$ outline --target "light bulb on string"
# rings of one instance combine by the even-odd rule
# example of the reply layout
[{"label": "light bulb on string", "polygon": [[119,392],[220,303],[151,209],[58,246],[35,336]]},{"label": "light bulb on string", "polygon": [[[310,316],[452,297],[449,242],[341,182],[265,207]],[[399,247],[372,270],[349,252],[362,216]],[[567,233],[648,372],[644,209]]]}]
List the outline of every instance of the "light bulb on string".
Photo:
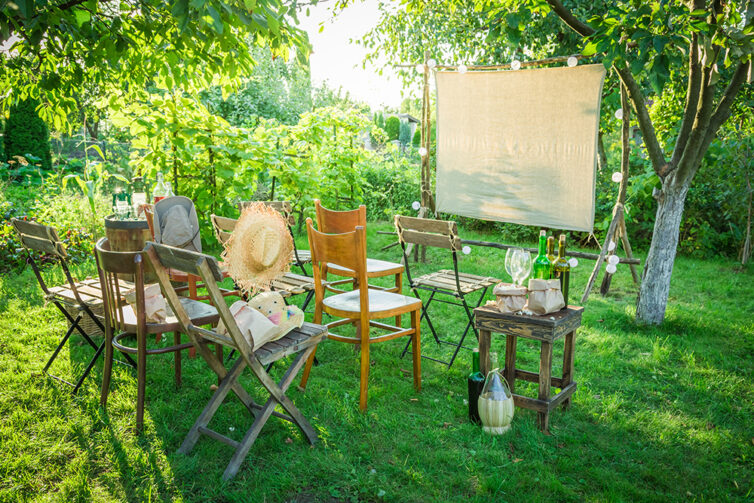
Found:
[{"label": "light bulb on string", "polygon": [[569,265],[572,269],[578,266],[578,261],[577,259],[572,257],[568,261]]},{"label": "light bulb on string", "polygon": [[466,245],[468,246],[463,246],[462,251],[462,252],[464,255],[468,255],[471,253],[471,249],[470,246]]},{"label": "light bulb on string", "polygon": [[460,64],[458,67],[458,72],[461,74],[465,74],[468,70],[468,69],[467,65],[463,64]]},{"label": "light bulb on string", "polygon": [[436,66],[436,60],[434,59],[430,59],[427,61],[427,65],[430,69],[434,69]]},{"label": "light bulb on string", "polygon": [[569,67],[573,67],[577,66],[578,62],[578,58],[574,56],[570,56],[567,60],[567,66]]},{"label": "light bulb on string", "polygon": [[620,260],[619,257],[616,255],[610,255],[607,260],[608,264],[616,265],[616,267]]},{"label": "light bulb on string", "polygon": [[518,60],[513,60],[510,65],[511,69],[514,70],[519,70],[521,67],[521,62]]},{"label": "light bulb on string", "polygon": [[623,174],[620,172],[614,172],[611,177],[612,181],[616,183],[620,183],[623,179]]},{"label": "light bulb on string", "polygon": [[415,66],[416,71],[419,73],[423,73],[424,71],[424,64],[420,63]]},{"label": "light bulb on string", "polygon": [[616,119],[621,120],[623,119],[623,112],[622,108],[620,108],[616,110],[614,115]]},{"label": "light bulb on string", "polygon": [[614,274],[617,270],[617,269],[616,265],[612,264],[608,264],[605,269],[606,272],[610,274]]},{"label": "light bulb on string", "polygon": [[418,150],[419,155],[422,157],[426,156],[428,152],[426,148],[424,147],[420,147]]},{"label": "light bulb on string", "polygon": [[608,245],[608,251],[612,251],[616,248],[616,244],[615,242],[611,240]]},{"label": "light bulb on string", "polygon": [[421,206],[420,202],[418,201],[414,201],[412,204],[412,206],[413,210],[418,211],[420,210]]}]

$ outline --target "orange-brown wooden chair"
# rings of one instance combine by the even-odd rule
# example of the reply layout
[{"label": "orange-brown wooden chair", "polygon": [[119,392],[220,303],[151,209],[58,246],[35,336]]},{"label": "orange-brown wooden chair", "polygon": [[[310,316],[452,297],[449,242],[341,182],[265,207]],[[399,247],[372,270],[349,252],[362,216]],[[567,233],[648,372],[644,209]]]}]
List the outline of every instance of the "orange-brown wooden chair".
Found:
[{"label": "orange-brown wooden chair", "polygon": [[[370,345],[404,336],[411,337],[412,347],[414,388],[421,390],[420,320],[421,300],[388,291],[368,289],[365,227],[359,225],[349,232],[337,234],[328,234],[315,230],[309,217],[306,222],[310,246],[315,284],[315,307],[314,324],[321,323],[323,312],[339,318],[327,325],[328,329],[347,324],[355,324],[357,328],[356,338],[329,333],[328,338],[352,344],[360,344],[361,358],[360,393],[360,409],[365,410],[367,406],[367,393],[370,364]],[[328,267],[336,266],[351,271],[359,287],[355,290],[325,297],[325,287],[321,280],[322,268],[326,263]],[[407,329],[382,323],[375,320],[399,316],[410,312],[412,325]],[[315,355],[314,351],[308,358],[300,386],[305,388]],[[387,334],[370,338],[370,327],[388,330]]]}]

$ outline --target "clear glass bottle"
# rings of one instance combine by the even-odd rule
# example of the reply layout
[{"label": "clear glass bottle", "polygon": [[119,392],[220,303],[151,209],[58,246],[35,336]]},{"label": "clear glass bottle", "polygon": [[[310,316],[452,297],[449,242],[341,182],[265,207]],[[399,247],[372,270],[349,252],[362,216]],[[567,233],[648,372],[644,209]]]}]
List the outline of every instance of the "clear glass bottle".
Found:
[{"label": "clear glass bottle", "polygon": [[163,199],[167,197],[168,191],[167,187],[165,183],[164,178],[162,173],[158,171],[156,177],[156,182],[154,186],[152,191],[153,199],[153,203],[156,203]]},{"label": "clear glass bottle", "polygon": [[541,229],[539,239],[539,252],[532,265],[532,278],[539,279],[550,279],[551,267],[551,263],[546,254],[546,231]]},{"label": "clear glass bottle", "polygon": [[478,349],[474,348],[472,355],[472,371],[467,378],[468,392],[469,420],[475,424],[480,424],[481,422],[478,410],[478,398],[482,390],[485,381],[484,376],[480,370],[480,357]]},{"label": "clear glass bottle", "polygon": [[565,243],[566,239],[565,235],[561,233],[559,241],[558,255],[553,265],[553,279],[559,279],[566,307],[568,306],[568,296],[570,277],[570,266],[566,257]]}]

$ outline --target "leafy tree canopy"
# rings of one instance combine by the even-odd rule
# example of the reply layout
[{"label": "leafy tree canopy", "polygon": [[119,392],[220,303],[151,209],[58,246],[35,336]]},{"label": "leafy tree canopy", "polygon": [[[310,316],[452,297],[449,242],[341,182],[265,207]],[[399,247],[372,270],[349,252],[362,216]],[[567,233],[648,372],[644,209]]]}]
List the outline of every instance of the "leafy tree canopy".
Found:
[{"label": "leafy tree canopy", "polygon": [[106,87],[112,103],[126,95],[143,92],[148,86],[156,85],[163,88],[223,86],[225,93],[231,92],[241,77],[248,75],[255,62],[249,43],[269,46],[276,55],[288,57],[290,47],[299,49],[299,54],[308,54],[309,46],[306,34],[294,26],[297,21],[297,2],[285,3],[281,0],[129,0],[114,2],[103,0],[65,0],[58,2],[37,2],[33,0],[19,0],[15,2],[2,2],[0,9],[0,42],[12,46],[0,56],[0,111],[6,112],[11,104],[30,97],[40,100],[39,115],[60,130],[67,125],[67,114],[76,110],[75,92],[83,86]]}]

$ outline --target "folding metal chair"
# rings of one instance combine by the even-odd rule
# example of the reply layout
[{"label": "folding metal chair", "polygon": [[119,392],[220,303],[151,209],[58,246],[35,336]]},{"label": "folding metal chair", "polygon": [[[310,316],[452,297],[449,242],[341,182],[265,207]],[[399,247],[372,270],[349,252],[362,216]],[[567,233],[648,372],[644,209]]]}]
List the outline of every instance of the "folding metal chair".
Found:
[{"label": "folding metal chair", "polygon": [[[100,334],[105,334],[105,327],[95,312],[103,310],[103,295],[97,281],[75,282],[67,266],[67,254],[55,228],[37,223],[12,218],[11,222],[19,237],[21,242],[27,253],[27,261],[31,266],[47,301],[55,305],[68,321],[70,326],[44,367],[42,372],[56,380],[73,387],[73,394],[76,394],[105,348],[105,338],[98,346],[91,336],[82,326],[84,322],[95,327]],[[87,364],[84,371],[75,383],[70,382],[47,372],[72,334],[76,330],[95,352]],[[41,254],[50,260],[59,264],[67,280],[67,285],[49,288],[43,278],[37,261]],[[128,355],[124,355],[130,365],[135,368],[136,364]],[[129,285],[121,280],[122,288],[128,289]],[[76,313],[75,317],[70,313]]]},{"label": "folding metal chair", "polygon": [[[288,224],[288,228],[293,240],[293,255],[291,259],[292,264],[297,266],[303,273],[304,277],[309,275],[304,266],[308,263],[311,263],[311,254],[309,250],[301,250],[297,248],[294,237],[292,227],[295,223],[295,219],[292,214],[292,207],[289,201],[260,201],[264,204],[274,209],[280,213]],[[259,201],[242,201],[237,204],[239,211],[243,210],[245,207]]]},{"label": "folding metal chair", "polygon": [[[468,274],[459,272],[457,253],[462,247],[455,222],[402,216],[395,215],[395,225],[403,252],[407,278],[413,295],[420,299],[419,290],[430,291],[429,298],[422,304],[422,319],[426,319],[427,323],[438,346],[444,344],[455,346],[454,353],[448,362],[422,355],[422,357],[444,364],[451,367],[470,329],[472,329],[478,340],[478,334],[473,323],[473,308],[480,306],[485,297],[488,288],[501,280],[495,278]],[[451,250],[453,265],[453,270],[442,270],[414,278],[411,274],[406,246],[409,242],[417,245],[438,247]],[[455,305],[463,307],[469,321],[460,339],[457,343],[440,339],[429,315],[428,309],[433,301]],[[478,302],[472,306],[467,303],[466,295],[482,290]],[[456,301],[450,301],[435,297],[439,294],[454,297]],[[402,353],[404,357],[408,349],[408,343]]]},{"label": "folding metal chair", "polygon": [[[178,451],[188,455],[202,434],[231,446],[235,451],[222,477],[227,480],[235,476],[262,428],[271,415],[290,421],[298,427],[310,443],[316,442],[318,438],[316,431],[285,394],[293,380],[319,342],[326,336],[327,330],[323,326],[306,323],[299,329],[290,332],[282,338],[258,348],[241,333],[216,283],[223,277],[216,259],[207,255],[157,244],[149,242],[145,250],[153,266],[164,294],[183,328],[200,354],[220,379],[219,386],[183,441]],[[177,294],[171,284],[167,269],[178,270],[199,276],[207,286],[210,298],[218,310],[219,315],[227,331],[227,336],[194,325],[183,307]],[[208,428],[208,424],[230,391],[238,397],[255,419],[240,442]],[[256,403],[238,381],[247,366],[269,394],[269,398],[263,406]],[[263,367],[268,364],[294,353],[298,354],[280,382],[276,383]],[[210,342],[226,345],[236,350],[239,356],[227,371],[221,359],[208,348]],[[286,413],[278,413],[273,410],[280,404]]]}]

